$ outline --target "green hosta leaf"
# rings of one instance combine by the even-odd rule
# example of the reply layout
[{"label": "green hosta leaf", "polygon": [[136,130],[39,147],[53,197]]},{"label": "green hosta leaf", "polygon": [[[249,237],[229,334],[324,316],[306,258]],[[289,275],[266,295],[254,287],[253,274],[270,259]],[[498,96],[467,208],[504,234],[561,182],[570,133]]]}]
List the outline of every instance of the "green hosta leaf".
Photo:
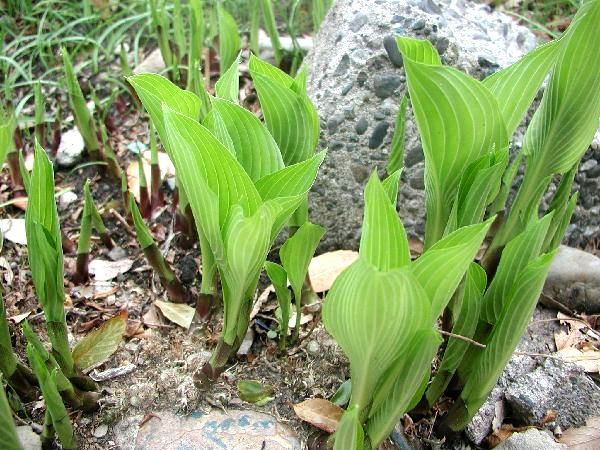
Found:
[{"label": "green hosta leaf", "polygon": [[546,76],[553,65],[560,47],[560,41],[553,41],[540,46],[527,54],[515,63],[495,73],[483,80],[483,84],[496,98],[507,128],[508,136],[512,135],[523,118]]},{"label": "green hosta leaf", "polygon": [[294,78],[277,67],[270,64],[253,55],[251,55],[249,62],[249,69],[252,76],[259,75],[263,75],[283,86],[291,88],[294,83]]},{"label": "green hosta leaf", "polygon": [[545,252],[552,250],[558,246],[561,242],[569,222],[576,203],[577,193],[571,196],[573,182],[578,170],[579,162],[566,173],[562,176],[557,189],[548,208],[548,212],[553,212],[553,218],[548,230],[544,247]]},{"label": "green hosta leaf", "polygon": [[241,399],[246,402],[258,404],[259,406],[266,403],[265,400],[269,401],[273,399],[274,390],[272,386],[265,386],[257,380],[240,380],[237,384],[237,388]]},{"label": "green hosta leaf", "polygon": [[431,314],[427,295],[409,269],[403,268],[382,272],[378,270],[361,258],[350,266],[337,278],[324,301],[323,310],[323,320],[328,331],[340,345],[350,360],[352,384],[352,402],[363,408],[367,406],[377,384],[392,362],[402,354],[416,331],[428,325]]},{"label": "green hosta leaf", "polygon": [[347,379],[349,380],[344,381],[337,390],[331,398],[331,402],[336,405],[342,407],[348,403],[350,399],[351,395],[352,387],[352,383],[351,379]]},{"label": "green hosta leaf", "polygon": [[597,43],[600,42],[600,1],[589,1],[583,3],[571,25],[561,40],[556,65],[540,106],[534,115],[525,136],[523,147],[537,179],[568,171],[581,157],[588,147],[599,125],[600,109],[600,56]]},{"label": "green hosta leaf", "polygon": [[[487,277],[485,271],[476,263],[471,263],[465,276],[464,285],[459,298],[459,309],[454,315],[454,326],[451,332],[456,335],[472,338],[476,330],[479,317],[481,299],[487,283]],[[461,339],[450,337],[444,353],[443,358],[437,373],[427,391],[426,395],[429,405],[433,405],[444,392],[467,350],[471,344]]]},{"label": "green hosta leaf", "polygon": [[140,213],[133,195],[129,193],[129,209],[132,216],[136,233],[136,236],[141,248],[145,249],[155,244],[154,240]]},{"label": "green hosta leaf", "polygon": [[508,160],[508,148],[484,155],[471,163],[463,173],[452,209],[445,233],[449,233],[461,227],[481,222],[487,207],[497,195],[500,189],[501,179]]},{"label": "green hosta leaf", "polygon": [[93,204],[91,199],[91,195],[89,187],[89,178],[84,185],[84,205],[80,225],[80,232],[77,250],[77,254],[88,254],[90,250],[90,245],[92,225],[92,214]]},{"label": "green hosta leaf", "polygon": [[0,441],[5,448],[11,450],[20,450],[22,447],[17,435],[15,425],[12,418],[12,411],[9,404],[4,389],[2,375],[0,372]]},{"label": "green hosta leaf", "polygon": [[121,311],[118,315],[106,321],[98,328],[89,333],[75,345],[72,352],[73,358],[77,366],[84,371],[94,367],[108,359],[117,349],[122,340],[124,334],[126,330],[127,320],[127,311]]},{"label": "green hosta leaf", "polygon": [[211,102],[211,109],[201,124],[214,134],[214,135],[232,155],[236,156],[236,150],[234,146],[233,141],[228,131],[225,120],[219,112],[212,109],[212,99]]},{"label": "green hosta leaf", "polygon": [[284,168],[283,161],[278,146],[268,131],[255,115],[238,105],[222,99],[213,99],[213,108],[209,116],[216,114],[220,116],[230,138],[236,158],[249,176],[255,182],[265,176]]},{"label": "green hosta leaf", "polygon": [[299,94],[290,87],[292,82],[287,86],[283,81],[284,77],[280,76],[275,70],[270,69],[264,70],[264,63],[258,64],[256,57],[251,57],[249,67],[258,95],[267,127],[280,148],[285,165],[291,165],[305,160],[313,155],[319,139],[319,120],[316,110],[306,95]]},{"label": "green hosta leaf", "polygon": [[397,171],[402,168],[404,159],[405,124],[406,120],[406,113],[408,102],[405,94],[403,95],[397,115],[394,132],[390,149],[390,152],[386,169],[389,174]]},{"label": "green hosta leaf", "polygon": [[293,91],[301,95],[306,95],[306,89],[308,73],[307,65],[303,65],[296,75],[292,84],[291,87]]},{"label": "green hosta leaf", "polygon": [[523,154],[521,151],[510,164],[506,170],[502,178],[500,189],[492,204],[489,209],[489,214],[492,215],[504,210],[515,177],[521,164],[523,158]]},{"label": "green hosta leaf", "polygon": [[194,94],[188,91],[181,89],[164,77],[156,74],[144,73],[126,79],[132,85],[140,99],[144,107],[148,112],[166,150],[170,153],[163,116],[163,103],[172,109],[196,121],[199,120],[201,104],[200,99]]},{"label": "green hosta leaf", "polygon": [[378,269],[383,271],[404,266],[410,262],[410,254],[406,232],[397,214],[395,204],[390,203],[390,198],[383,187],[376,172],[373,172],[365,189],[365,208],[359,254],[363,259]]},{"label": "green hosta leaf", "polygon": [[28,343],[27,350],[28,360],[38,380],[44,399],[46,407],[52,419],[52,424],[64,449],[76,449],[77,447],[73,429],[68,413],[56,386],[56,369],[52,372],[48,371],[42,357],[36,351],[32,345]]},{"label": "green hosta leaf", "polygon": [[17,125],[14,113],[6,111],[0,107],[0,164],[3,164],[8,153],[15,150],[14,133]]},{"label": "green hosta leaf", "polygon": [[190,202],[197,227],[202,229],[215,255],[216,261],[223,261],[224,253],[221,231],[233,206],[241,205],[245,214],[251,215],[256,212],[262,200],[251,180],[237,161],[207,129],[192,119],[167,108],[164,113],[169,141],[172,143],[170,155],[182,185]]},{"label": "green hosta leaf", "polygon": [[283,49],[280,41],[279,34],[275,17],[272,0],[256,0],[261,1],[261,5],[263,14],[263,22],[272,44],[276,66],[280,64],[283,56]]},{"label": "green hosta leaf", "polygon": [[72,110],[75,122],[85,142],[88,152],[97,152],[99,149],[99,142],[96,133],[95,125],[75,73],[69,54],[65,48],[61,46],[61,52],[63,61],[63,65],[65,73],[65,79],[68,92],[69,103]]},{"label": "green hosta leaf", "polygon": [[267,261],[265,264],[265,270],[275,289],[278,301],[281,311],[281,321],[280,326],[283,336],[287,335],[288,324],[291,316],[291,295],[287,285],[287,274],[284,268],[278,264]]},{"label": "green hosta leaf", "polygon": [[400,177],[402,173],[402,168],[401,168],[390,174],[387,178],[383,180],[382,185],[386,192],[389,198],[391,203],[394,207],[397,203],[397,198],[398,194]]},{"label": "green hosta leaf", "polygon": [[258,192],[263,200],[273,199],[278,197],[302,195],[308,193],[316,177],[319,168],[327,154],[323,151],[316,154],[304,161],[288,166],[271,174],[265,176],[258,180],[255,185]]},{"label": "green hosta leaf", "polygon": [[364,450],[364,431],[361,424],[360,415],[361,411],[359,407],[354,404],[345,411],[337,427],[335,434],[334,450]]},{"label": "green hosta leaf", "polygon": [[441,66],[441,60],[437,51],[429,41],[405,37],[397,37],[396,40],[398,46],[404,57],[416,62],[433,66]]},{"label": "green hosta leaf", "polygon": [[465,426],[486,399],[516,347],[531,317],[544,283],[548,271],[555,252],[552,252],[541,256],[529,262],[517,279],[510,292],[504,308],[483,350],[473,364],[473,370],[468,378],[461,394],[461,398],[466,406],[468,416],[462,422],[452,425],[454,429],[460,429]]},{"label": "green hosta leaf", "polygon": [[233,61],[229,67],[220,77],[215,86],[215,92],[217,97],[223,99],[228,100],[236,104],[239,104],[239,65],[241,57],[241,52]]},{"label": "green hosta leaf", "polygon": [[532,223],[523,232],[508,243],[503,252],[495,275],[483,298],[481,318],[490,324],[494,324],[505,307],[506,303],[510,299],[509,294],[523,271],[529,263],[540,255],[553,214],[549,213],[543,218]]},{"label": "green hosta leaf", "polygon": [[427,218],[425,237],[425,246],[429,247],[442,237],[463,171],[469,164],[491,150],[508,147],[508,138],[506,128],[496,100],[488,90],[478,81],[459,71],[439,64],[439,57],[429,42],[405,38],[397,38],[398,44],[403,54],[411,102],[422,141],[425,155],[426,169],[425,182],[426,186]]},{"label": "green hosta leaf", "polygon": [[438,332],[433,329],[417,331],[407,347],[406,353],[398,358],[382,378],[382,382],[378,385],[367,423],[367,432],[373,448],[377,448],[389,435],[398,421],[408,410],[413,402],[415,392],[424,390],[423,378],[428,377],[433,359],[442,340]]},{"label": "green hosta leaf", "polygon": [[433,324],[441,314],[454,293],[470,264],[473,260],[495,216],[482,223],[463,227],[445,237],[436,243],[412,264],[412,271],[425,290],[432,306],[430,318]]},{"label": "green hosta leaf", "polygon": [[[4,299],[0,291],[0,368],[0,377],[3,373],[6,377],[11,377],[17,368],[17,361],[12,349],[12,341],[7,319]],[[2,385],[0,382],[0,390],[3,390]]]},{"label": "green hosta leaf", "polygon": [[[548,233],[545,246],[543,251],[550,251],[558,248],[562,241],[571,219],[577,203],[578,194],[576,191],[570,198],[567,204],[559,212],[558,210],[554,213],[553,222],[550,227],[553,229],[553,234]],[[549,239],[551,235],[552,239]]]},{"label": "green hosta leaf", "polygon": [[225,73],[225,68],[229,68],[233,63],[240,48],[240,39],[237,25],[233,17],[219,3],[217,7],[218,24],[219,32],[219,53],[221,73]]},{"label": "green hosta leaf", "polygon": [[26,231],[28,246],[28,256],[33,280],[40,303],[44,309],[47,320],[64,322],[64,287],[62,241],[56,205],[54,198],[54,174],[52,166],[45,152],[38,144],[35,150],[35,158],[25,219]]},{"label": "green hosta leaf", "polygon": [[322,227],[309,222],[305,222],[296,232],[293,236],[288,239],[283,245],[280,251],[280,257],[288,278],[292,287],[297,305],[301,300],[301,292],[308,269],[309,264],[320,241],[326,230]]},{"label": "green hosta leaf", "polygon": [[222,281],[224,285],[224,339],[230,345],[237,335],[238,319],[240,312],[244,306],[245,296],[249,290],[254,290],[261,270],[265,262],[267,254],[271,246],[271,231],[274,223],[281,211],[281,207],[274,200],[262,204],[253,215],[245,217],[241,206],[237,205],[233,207],[224,231],[224,238],[226,253],[226,264],[222,264],[220,269]]}]

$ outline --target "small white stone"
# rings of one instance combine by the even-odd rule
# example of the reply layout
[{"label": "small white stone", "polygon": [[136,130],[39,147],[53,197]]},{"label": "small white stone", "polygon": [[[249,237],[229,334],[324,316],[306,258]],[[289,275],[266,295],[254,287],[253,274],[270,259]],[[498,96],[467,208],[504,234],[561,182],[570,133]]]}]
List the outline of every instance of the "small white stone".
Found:
[{"label": "small white stone", "polygon": [[59,205],[61,208],[65,208],[69,205],[77,200],[78,198],[77,194],[72,191],[67,191],[60,195],[59,200]]},{"label": "small white stone", "polygon": [[57,151],[56,160],[57,165],[63,167],[71,167],[78,163],[82,158],[82,156],[85,146],[83,138],[81,134],[77,128],[69,130],[62,134],[60,144]]},{"label": "small white stone", "polygon": [[101,438],[105,436],[108,432],[108,425],[104,424],[102,424],[96,428],[93,433],[93,436],[97,438]]}]

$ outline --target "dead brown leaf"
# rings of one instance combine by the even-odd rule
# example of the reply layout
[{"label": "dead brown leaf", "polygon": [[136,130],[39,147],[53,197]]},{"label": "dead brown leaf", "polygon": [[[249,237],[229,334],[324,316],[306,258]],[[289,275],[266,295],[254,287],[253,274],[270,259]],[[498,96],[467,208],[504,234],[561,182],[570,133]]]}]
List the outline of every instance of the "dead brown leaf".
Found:
[{"label": "dead brown leaf", "polygon": [[585,426],[578,428],[573,428],[567,429],[559,440],[559,442],[565,444],[569,450],[591,450],[600,448],[600,417],[593,417],[588,419]]},{"label": "dead brown leaf", "polygon": [[320,293],[329,290],[337,276],[344,270],[358,259],[358,252],[350,250],[338,250],[325,253],[313,258],[309,266],[309,274],[312,285],[315,292]]},{"label": "dead brown leaf", "polygon": [[327,432],[332,433],[335,431],[343,414],[343,409],[327,400],[319,398],[313,398],[297,404],[292,405],[296,414],[301,420],[305,421],[318,428]]}]

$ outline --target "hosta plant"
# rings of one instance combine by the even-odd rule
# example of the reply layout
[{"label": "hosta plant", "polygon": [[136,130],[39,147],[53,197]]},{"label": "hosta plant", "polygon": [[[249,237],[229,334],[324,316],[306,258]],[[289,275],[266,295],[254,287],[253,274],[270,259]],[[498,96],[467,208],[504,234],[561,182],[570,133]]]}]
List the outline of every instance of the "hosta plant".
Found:
[{"label": "hosta plant", "polygon": [[[531,317],[553,257],[565,231],[577,198],[570,193],[576,168],[597,129],[600,112],[600,57],[595,44],[600,38],[600,0],[585,1],[566,33],[558,40],[539,47],[509,67],[480,82],[459,71],[442,65],[435,48],[427,41],[398,37],[398,45],[403,57],[411,103],[425,154],[426,213],[425,252],[413,262],[409,259],[405,234],[395,212],[395,187],[389,178],[382,182],[374,175],[365,189],[365,213],[359,260],[338,277],[325,300],[323,314],[326,329],[337,339],[350,360],[352,391],[350,402],[335,434],[335,449],[375,448],[387,437],[400,417],[418,404],[435,404],[451,383],[454,401],[439,430],[462,430],[484,402],[514,350]],[[551,74],[541,102],[527,130],[521,152],[508,164],[509,141],[547,75]],[[434,376],[430,382],[431,364],[441,342],[436,328],[439,324],[449,335]],[[520,163],[524,162],[525,174],[512,205],[506,209],[506,201]],[[542,210],[541,200],[552,177],[562,177],[549,208]],[[481,261],[474,259],[487,232],[492,240]],[[483,345],[473,345],[469,338]]]},{"label": "hosta plant", "polygon": [[[29,368],[19,360],[13,351],[10,332],[3,297],[0,293],[0,372],[9,386],[16,392],[23,401],[33,401],[36,397],[36,388],[35,390],[36,381],[35,377]],[[0,385],[0,390],[4,389]]]},{"label": "hosta plant", "polygon": [[[129,194],[129,209],[133,218],[137,239],[148,261],[159,277],[161,283],[167,292],[170,300],[175,303],[184,303],[189,299],[190,294],[182,284],[172,269],[170,265],[165,259],[147,227],[138,208],[133,195]],[[204,316],[208,313],[198,305],[199,312]]]},{"label": "hosta plant", "polygon": [[[296,210],[305,203],[308,192],[324,157],[324,153],[314,154],[314,145],[308,158],[296,155],[299,161],[285,166],[285,149],[278,145],[268,126],[264,125],[249,111],[240,106],[230,93],[238,82],[237,69],[234,76],[223,77],[216,89],[217,97],[211,99],[211,110],[200,123],[201,101],[195,94],[178,88],[162,77],[150,74],[141,74],[129,79],[150,115],[162,142],[176,169],[179,188],[184,190],[192,210],[200,240],[203,269],[203,280],[217,269],[220,276],[224,308],[224,321],[221,336],[212,356],[197,376],[198,381],[217,377],[223,370],[228,360],[239,348],[248,327],[251,303],[261,270],[274,240]],[[285,123],[280,116],[275,127],[285,126],[290,132],[287,137],[289,148],[314,142],[312,137],[314,122],[306,120],[303,115],[296,115]],[[279,106],[283,114],[287,99],[294,99],[300,112],[306,109],[307,98],[299,81],[296,92],[290,86],[296,82],[292,79],[289,87],[276,87],[285,94]],[[270,74],[262,77],[278,76],[277,68],[273,68]],[[277,106],[275,97],[271,103],[273,112]]]},{"label": "hosta plant", "polygon": [[0,440],[7,449],[16,450],[20,450],[22,447],[17,434],[15,424],[12,417],[12,412],[4,390],[2,375],[0,373]]},{"label": "hosta plant", "polygon": [[284,243],[279,252],[281,265],[271,262],[265,262],[265,269],[275,288],[279,304],[277,316],[280,323],[280,350],[284,349],[286,345],[289,321],[291,317],[291,297],[287,287],[288,279],[291,286],[294,297],[296,313],[294,331],[292,337],[292,342],[298,339],[301,317],[301,307],[306,296],[312,295],[312,291],[305,288],[309,264],[320,241],[325,231],[323,227],[311,223],[307,221]]},{"label": "hosta plant", "polygon": [[75,280],[79,283],[86,283],[89,279],[89,258],[92,233],[92,229],[95,229],[104,245],[110,250],[115,246],[108,233],[101,216],[96,207],[90,189],[90,180],[87,180],[83,187],[84,199],[84,205],[80,225],[80,231],[76,255],[77,253]]}]

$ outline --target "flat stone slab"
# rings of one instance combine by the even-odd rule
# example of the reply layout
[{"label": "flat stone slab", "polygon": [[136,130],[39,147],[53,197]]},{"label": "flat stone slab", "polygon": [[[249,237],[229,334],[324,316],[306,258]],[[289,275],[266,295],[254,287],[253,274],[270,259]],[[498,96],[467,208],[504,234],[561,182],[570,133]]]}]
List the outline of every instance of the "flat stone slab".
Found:
[{"label": "flat stone slab", "polygon": [[[158,412],[140,426],[141,419],[130,418],[127,422],[130,428],[138,428],[133,448],[140,450],[254,450],[260,449],[269,450],[301,450],[300,443],[294,432],[288,427],[280,423],[273,417],[267,414],[245,410],[230,410],[226,413],[215,410],[208,413],[196,412],[188,416],[178,415],[168,412]],[[127,433],[131,439],[133,434]]]}]

